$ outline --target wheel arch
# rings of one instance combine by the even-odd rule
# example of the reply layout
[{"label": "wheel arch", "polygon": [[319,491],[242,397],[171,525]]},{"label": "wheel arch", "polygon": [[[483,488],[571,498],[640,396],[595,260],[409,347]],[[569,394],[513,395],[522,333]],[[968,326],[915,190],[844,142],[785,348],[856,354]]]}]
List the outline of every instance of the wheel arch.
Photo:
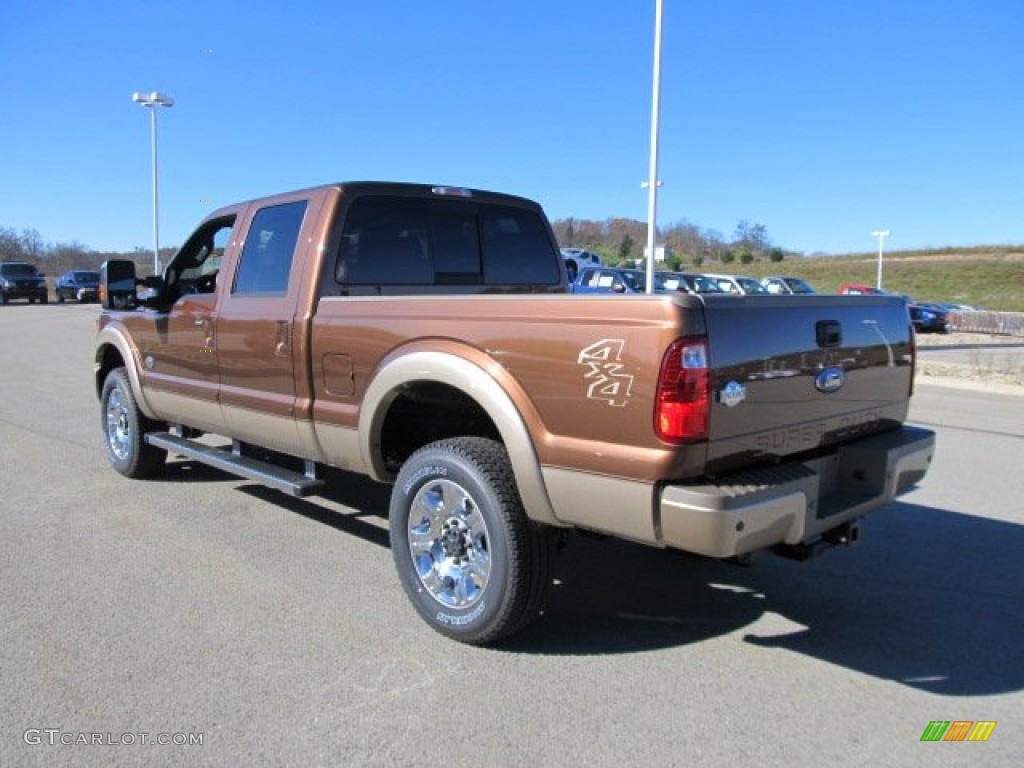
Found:
[{"label": "wheel arch", "polygon": [[[451,388],[479,407],[494,427],[509,456],[520,497],[528,516],[535,521],[562,526],[555,515],[543,478],[533,439],[522,411],[527,410],[534,423],[539,422],[526,397],[513,379],[490,358],[471,348],[422,349],[402,350],[385,359],[372,378],[362,401],[358,426],[359,443],[364,464],[375,479],[391,483],[396,475],[387,465],[383,448],[384,428],[394,405],[409,389],[423,382],[431,382]],[[503,374],[503,383],[496,380],[494,373]],[[508,390],[517,390],[514,397]]]},{"label": "wheel arch", "polygon": [[153,419],[158,418],[145,396],[139,375],[137,361],[127,337],[117,329],[107,326],[98,333],[94,365],[94,382],[97,399],[101,397],[105,379],[112,370],[123,366],[126,370],[136,403],[140,411],[147,417]]}]

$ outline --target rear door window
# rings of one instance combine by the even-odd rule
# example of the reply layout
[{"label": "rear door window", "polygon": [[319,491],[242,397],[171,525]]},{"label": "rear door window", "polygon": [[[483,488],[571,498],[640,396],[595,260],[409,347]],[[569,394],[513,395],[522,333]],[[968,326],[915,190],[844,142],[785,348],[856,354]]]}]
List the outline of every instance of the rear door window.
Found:
[{"label": "rear door window", "polygon": [[232,293],[236,295],[283,295],[287,293],[289,276],[299,234],[307,206],[307,201],[302,200],[263,208],[254,214],[245,242]]}]

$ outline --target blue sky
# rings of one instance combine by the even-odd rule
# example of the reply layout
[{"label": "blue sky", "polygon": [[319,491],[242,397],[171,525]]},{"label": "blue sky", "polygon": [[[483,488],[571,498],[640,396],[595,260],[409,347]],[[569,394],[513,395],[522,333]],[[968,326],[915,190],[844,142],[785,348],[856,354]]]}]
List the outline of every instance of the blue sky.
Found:
[{"label": "blue sky", "polygon": [[[646,218],[651,89],[655,0],[518,0],[504,3],[470,0],[275,3],[97,2],[5,3],[0,8],[0,227],[37,229],[47,243],[76,241],[93,249],[149,248],[153,242],[149,112],[131,101],[133,91],[163,91],[177,102],[159,113],[161,245],[179,245],[205,214],[230,202],[331,181],[381,179],[453,184],[514,193],[537,199],[551,218]],[[1024,8],[1023,0],[664,0],[658,224],[686,220],[730,238],[740,218],[765,225],[774,244],[807,253],[874,250],[873,229],[890,229],[885,248],[1024,243]]]}]

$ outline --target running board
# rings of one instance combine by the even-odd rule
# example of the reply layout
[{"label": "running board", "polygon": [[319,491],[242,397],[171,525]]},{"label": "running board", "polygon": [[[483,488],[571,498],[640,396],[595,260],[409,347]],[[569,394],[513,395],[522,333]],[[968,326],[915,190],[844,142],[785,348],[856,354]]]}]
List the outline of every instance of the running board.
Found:
[{"label": "running board", "polygon": [[312,474],[313,462],[307,461],[306,465],[310,468],[310,474],[303,474],[286,469],[267,462],[239,455],[230,451],[196,442],[170,433],[147,433],[144,438],[148,444],[164,449],[171,453],[189,458],[241,477],[252,480],[298,497],[303,497],[315,492],[324,483]]}]

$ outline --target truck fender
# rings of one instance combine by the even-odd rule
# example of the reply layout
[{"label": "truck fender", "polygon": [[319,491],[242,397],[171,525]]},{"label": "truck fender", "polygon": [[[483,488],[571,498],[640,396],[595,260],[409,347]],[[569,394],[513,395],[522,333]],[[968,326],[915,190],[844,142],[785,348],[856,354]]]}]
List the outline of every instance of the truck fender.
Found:
[{"label": "truck fender", "polygon": [[139,410],[148,418],[158,420],[157,416],[148,401],[141,383],[138,370],[138,362],[134,349],[123,332],[118,328],[108,325],[98,333],[96,343],[96,353],[94,363],[94,372],[97,396],[102,392],[103,385],[106,374],[103,369],[108,345],[114,347],[119,355],[127,372],[134,397]]},{"label": "truck fender", "polygon": [[384,363],[369,384],[360,410],[358,433],[364,464],[377,480],[394,480],[384,466],[380,450],[382,428],[390,403],[401,391],[403,385],[413,381],[435,381],[455,387],[477,402],[495,423],[508,453],[521,499],[529,517],[538,522],[558,526],[565,526],[556,518],[545,484],[531,435],[514,401],[492,376],[478,365],[458,356],[442,352],[421,350],[404,353]]}]

